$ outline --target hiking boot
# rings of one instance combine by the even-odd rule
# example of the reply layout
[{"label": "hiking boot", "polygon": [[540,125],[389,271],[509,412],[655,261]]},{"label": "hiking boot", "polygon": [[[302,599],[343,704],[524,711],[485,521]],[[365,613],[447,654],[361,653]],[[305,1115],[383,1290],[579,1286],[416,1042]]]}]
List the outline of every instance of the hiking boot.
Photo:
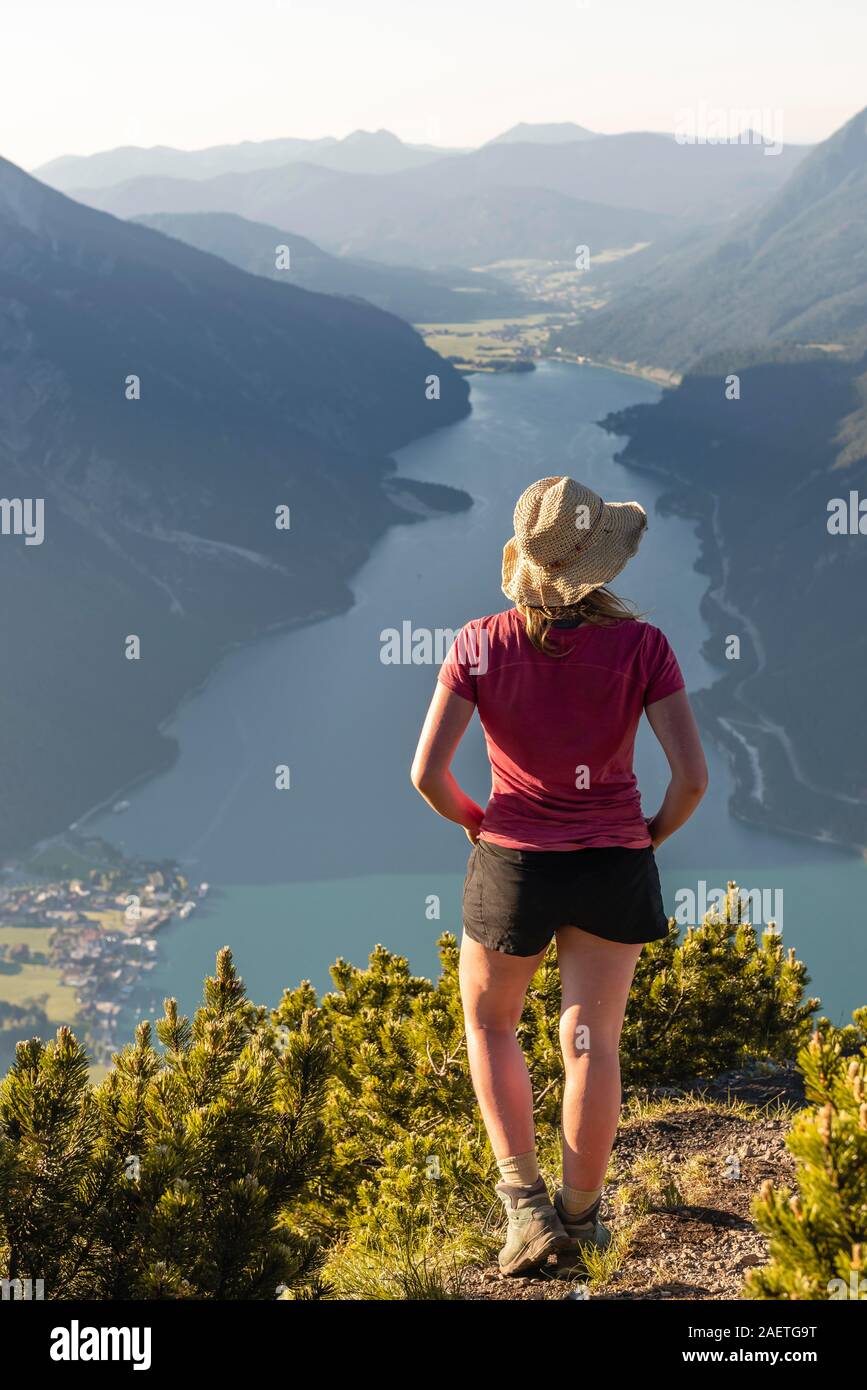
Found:
[{"label": "hiking boot", "polygon": [[567,1249],[570,1245],[570,1239],[553,1206],[544,1180],[540,1177],[531,1189],[502,1182],[497,1184],[496,1190],[504,1205],[509,1220],[506,1242],[498,1256],[500,1271],[506,1275],[516,1275],[540,1266],[550,1254]]},{"label": "hiking boot", "polygon": [[587,1249],[605,1250],[611,1243],[611,1234],[598,1217],[601,1206],[601,1195],[591,1209],[577,1220],[567,1215],[563,1206],[561,1193],[558,1189],[554,1196],[553,1205],[556,1213],[569,1238],[569,1246],[567,1251],[561,1253],[558,1258],[558,1270],[561,1274],[571,1268],[578,1270],[583,1269],[582,1256]]}]

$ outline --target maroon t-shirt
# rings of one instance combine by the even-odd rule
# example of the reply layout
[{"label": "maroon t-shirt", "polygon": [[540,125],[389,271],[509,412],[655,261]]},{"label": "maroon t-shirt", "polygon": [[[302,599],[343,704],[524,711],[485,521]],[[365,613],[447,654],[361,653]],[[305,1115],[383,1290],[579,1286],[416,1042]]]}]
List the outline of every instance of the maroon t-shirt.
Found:
[{"label": "maroon t-shirt", "polygon": [[516,609],[470,621],[461,629],[438,675],[439,682],[478,707],[492,770],[492,788],[480,837],[497,845],[522,849],[559,850],[611,846],[642,848],[650,844],[632,764],[635,734],[643,709],[685,686],[678,662],[664,634],[652,624],[636,620],[605,627],[589,623],[570,628],[551,628],[551,638],[563,655],[540,653],[528,639],[523,619]]}]

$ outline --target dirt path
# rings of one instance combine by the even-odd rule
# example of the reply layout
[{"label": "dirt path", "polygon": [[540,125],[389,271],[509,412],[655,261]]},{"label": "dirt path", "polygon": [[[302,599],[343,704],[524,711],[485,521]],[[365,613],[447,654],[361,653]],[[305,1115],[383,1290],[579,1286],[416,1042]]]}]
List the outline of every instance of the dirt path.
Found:
[{"label": "dirt path", "polygon": [[736,1300],[747,1270],[766,1261],[766,1243],[751,1221],[750,1206],[764,1179],[793,1185],[794,1162],[783,1144],[792,1119],[779,1107],[803,1105],[797,1074],[787,1071],[764,1077],[740,1074],[721,1078],[701,1095],[649,1095],[642,1114],[624,1121],[615,1147],[611,1177],[606,1189],[605,1222],[623,1247],[595,1280],[570,1282],[558,1276],[555,1263],[532,1277],[504,1280],[494,1265],[475,1268],[466,1275],[462,1293],[469,1300],[527,1300],[577,1298],[613,1300]]}]

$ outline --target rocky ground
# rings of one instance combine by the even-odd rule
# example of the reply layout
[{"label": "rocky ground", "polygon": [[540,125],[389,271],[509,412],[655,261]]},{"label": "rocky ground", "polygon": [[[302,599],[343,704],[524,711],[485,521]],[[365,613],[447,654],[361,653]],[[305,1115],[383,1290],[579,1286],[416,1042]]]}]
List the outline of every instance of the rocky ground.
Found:
[{"label": "rocky ground", "polygon": [[536,1300],[545,1299],[727,1301],[739,1298],[746,1270],[766,1262],[766,1243],[751,1221],[750,1205],[765,1178],[792,1186],[795,1165],[784,1144],[793,1109],[805,1103],[795,1069],[769,1073],[758,1070],[729,1074],[700,1089],[686,1092],[657,1088],[641,1097],[631,1116],[627,1106],[615,1147],[603,1211],[604,1221],[622,1248],[591,1280],[562,1277],[554,1261],[531,1277],[503,1279],[495,1264],[469,1270],[462,1282],[463,1297],[469,1300]]}]

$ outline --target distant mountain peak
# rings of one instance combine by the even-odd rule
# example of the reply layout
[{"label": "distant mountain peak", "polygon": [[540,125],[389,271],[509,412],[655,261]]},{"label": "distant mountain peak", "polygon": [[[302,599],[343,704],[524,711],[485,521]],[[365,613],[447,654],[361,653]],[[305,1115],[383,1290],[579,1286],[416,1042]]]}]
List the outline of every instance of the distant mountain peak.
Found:
[{"label": "distant mountain peak", "polygon": [[50,161],[31,172],[43,182],[77,196],[80,191],[113,187],[137,178],[187,178],[205,180],[225,174],[274,169],[284,165],[305,164],[359,173],[384,173],[416,168],[439,158],[451,151],[409,145],[388,129],[372,131],[357,129],[339,140],[332,136],[310,139],[290,137],[212,146],[198,150],[185,150],[164,146],[124,146],[87,156],[66,155]]},{"label": "distant mountain peak", "polygon": [[540,143],[547,144],[566,143],[597,138],[597,133],[572,122],[552,123],[534,123],[520,122],[492,139],[488,144],[514,143]]},{"label": "distant mountain peak", "polygon": [[373,132],[359,128],[348,135],[340,142],[345,145],[375,142],[381,144],[388,144],[399,146],[403,144],[399,137],[385,128],[381,128]]}]

